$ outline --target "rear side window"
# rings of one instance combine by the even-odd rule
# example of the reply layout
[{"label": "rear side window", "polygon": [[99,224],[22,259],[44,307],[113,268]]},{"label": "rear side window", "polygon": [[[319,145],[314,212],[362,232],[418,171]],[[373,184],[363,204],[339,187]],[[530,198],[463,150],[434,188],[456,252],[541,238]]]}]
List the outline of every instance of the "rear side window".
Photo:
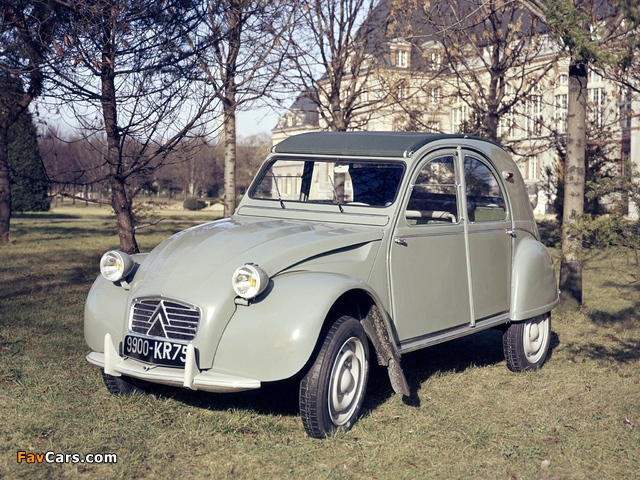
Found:
[{"label": "rear side window", "polygon": [[466,189],[467,209],[470,222],[480,222],[501,221],[506,220],[507,215],[504,197],[500,184],[492,171],[488,166],[477,158],[470,156],[465,156],[464,164]]}]

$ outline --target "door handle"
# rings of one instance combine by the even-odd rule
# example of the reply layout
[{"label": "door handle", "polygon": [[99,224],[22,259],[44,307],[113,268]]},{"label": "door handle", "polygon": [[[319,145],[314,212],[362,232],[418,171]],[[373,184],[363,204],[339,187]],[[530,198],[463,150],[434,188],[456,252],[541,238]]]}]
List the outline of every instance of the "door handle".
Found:
[{"label": "door handle", "polygon": [[511,229],[506,229],[506,233],[512,237],[515,238],[517,237],[515,230]]},{"label": "door handle", "polygon": [[399,245],[406,246],[408,245],[406,239],[403,237],[395,237],[393,241],[397,244]]}]

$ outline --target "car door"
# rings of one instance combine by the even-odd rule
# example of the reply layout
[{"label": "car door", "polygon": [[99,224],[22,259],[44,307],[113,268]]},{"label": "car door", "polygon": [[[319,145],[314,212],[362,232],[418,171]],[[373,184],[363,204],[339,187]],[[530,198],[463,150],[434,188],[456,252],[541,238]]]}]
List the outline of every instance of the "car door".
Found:
[{"label": "car door", "polygon": [[469,250],[470,271],[472,280],[473,316],[475,322],[501,314],[505,314],[509,312],[511,266],[513,235],[512,222],[507,198],[502,187],[500,177],[488,160],[476,153],[464,151],[464,179]]},{"label": "car door", "polygon": [[456,175],[456,150],[441,152],[426,158],[413,174],[411,189],[404,200],[403,209],[398,218],[390,249],[390,260],[389,267],[393,316],[399,340],[404,341],[465,324],[470,322],[470,302],[468,286],[468,272],[465,251],[465,230],[461,217],[458,183]]}]

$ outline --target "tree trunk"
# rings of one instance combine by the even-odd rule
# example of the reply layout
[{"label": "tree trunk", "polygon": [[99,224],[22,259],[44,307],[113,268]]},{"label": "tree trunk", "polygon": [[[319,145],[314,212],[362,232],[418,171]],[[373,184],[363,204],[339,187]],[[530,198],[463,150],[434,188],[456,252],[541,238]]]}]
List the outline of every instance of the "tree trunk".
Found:
[{"label": "tree trunk", "polygon": [[[17,122],[22,112],[26,110],[34,97],[34,93],[39,87],[42,78],[39,74],[32,80],[32,84],[29,89],[30,93],[22,94],[18,101],[9,106],[3,105],[3,109],[0,116],[2,121],[0,123],[0,244],[5,244],[9,242],[10,236],[10,222],[12,213],[10,179],[9,156],[9,137],[8,133],[11,126]],[[3,84],[3,88],[9,88],[10,86]]]},{"label": "tree trunk", "polygon": [[116,176],[112,176],[110,182],[112,193],[111,204],[116,214],[117,226],[117,231],[120,242],[120,250],[130,254],[139,253],[139,248],[135,236],[135,230],[134,226],[131,201],[128,199],[125,182],[120,178]]},{"label": "tree trunk", "polygon": [[331,120],[328,126],[329,130],[334,131],[347,131],[347,123],[341,103],[341,101],[339,82],[332,91],[329,100],[330,109],[329,116]]},{"label": "tree trunk", "polygon": [[[132,203],[127,194],[126,187],[126,177],[122,176],[123,164],[121,138],[118,126],[116,98],[115,75],[114,65],[117,50],[110,28],[104,28],[104,45],[102,53],[101,72],[102,89],[101,94],[101,104],[107,140],[107,149],[106,156],[110,171],[109,180],[112,191],[111,204],[115,212],[117,223],[117,230],[120,242],[120,250],[129,254],[139,253],[139,248],[136,242],[132,209]],[[113,12],[105,6],[105,18],[110,19]]]},{"label": "tree trunk", "polygon": [[224,207],[223,216],[228,217],[235,213],[236,205],[236,111],[237,107],[236,98],[237,89],[236,80],[236,72],[238,57],[240,51],[243,26],[240,4],[235,4],[227,11],[227,20],[229,27],[228,38],[229,48],[225,62],[224,75],[224,95],[222,99],[224,120],[224,133],[225,137],[224,154],[224,193],[223,197]]},{"label": "tree trunk", "polygon": [[499,117],[496,112],[496,106],[491,106],[485,117],[485,128],[487,137],[494,142],[498,142],[498,131]]},{"label": "tree trunk", "polygon": [[578,62],[572,59],[570,64],[569,71],[568,111],[567,130],[567,148],[564,177],[564,202],[562,236],[562,254],[560,276],[561,303],[566,306],[575,307],[582,304],[582,237],[575,227],[580,227],[584,210],[586,133],[585,131],[587,95],[587,65],[583,62]]},{"label": "tree trunk", "polygon": [[504,76],[504,71],[501,67],[501,54],[503,49],[494,44],[491,63],[489,89],[487,99],[487,111],[484,119],[485,123],[484,127],[486,136],[494,142],[498,142],[498,134],[499,116],[497,112],[499,107],[498,92],[498,85],[503,82]]},{"label": "tree trunk", "polygon": [[229,102],[225,102],[224,111],[225,125],[224,129],[225,141],[224,166],[224,216],[229,217],[235,212],[236,206],[236,177],[235,173],[236,161],[236,126],[235,103],[231,103],[231,99],[227,98]]},{"label": "tree trunk", "polygon": [[8,129],[0,126],[0,244],[5,244],[9,242],[11,211],[11,196],[8,157]]}]

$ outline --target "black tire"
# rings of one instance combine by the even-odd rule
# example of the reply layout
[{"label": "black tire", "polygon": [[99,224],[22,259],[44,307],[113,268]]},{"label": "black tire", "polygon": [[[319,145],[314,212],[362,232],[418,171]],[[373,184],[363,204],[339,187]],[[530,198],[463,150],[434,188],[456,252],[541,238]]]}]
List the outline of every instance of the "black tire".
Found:
[{"label": "black tire", "polygon": [[548,313],[524,321],[510,324],[503,335],[503,349],[508,369],[515,372],[527,371],[539,369],[544,363],[548,355],[551,337],[551,315]]},{"label": "black tire", "polygon": [[350,316],[343,316],[332,325],[325,338],[316,359],[300,384],[299,401],[301,418],[306,431],[312,438],[324,438],[336,429],[349,430],[357,419],[365,395],[369,370],[369,346],[367,337],[360,322]]},{"label": "black tire", "polygon": [[104,383],[109,393],[116,395],[123,395],[125,396],[130,395],[136,392],[140,393],[144,393],[144,387],[143,382],[139,382],[129,377],[125,376],[116,377],[105,373],[104,370],[101,370]]}]

